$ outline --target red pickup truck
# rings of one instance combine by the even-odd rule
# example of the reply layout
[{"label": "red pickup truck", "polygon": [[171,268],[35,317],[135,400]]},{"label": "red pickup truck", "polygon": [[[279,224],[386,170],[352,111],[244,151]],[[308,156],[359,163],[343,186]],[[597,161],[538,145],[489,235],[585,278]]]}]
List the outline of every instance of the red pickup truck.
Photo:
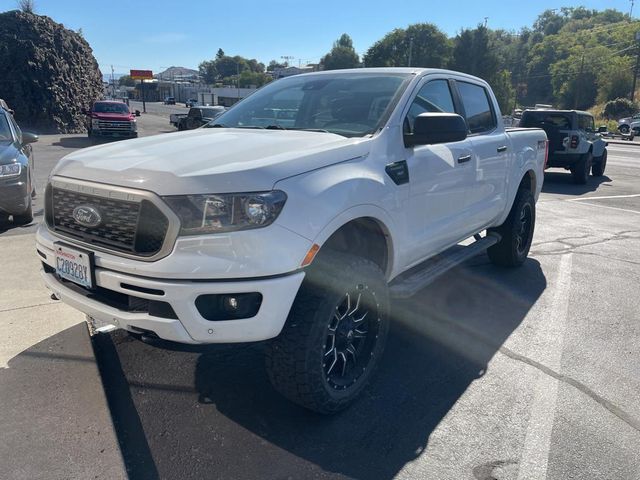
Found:
[{"label": "red pickup truck", "polygon": [[91,108],[83,111],[89,118],[88,125],[88,134],[89,138],[102,137],[122,137],[133,138],[138,136],[136,117],[140,115],[139,111],[131,112],[126,104],[118,101],[98,101],[93,104]]}]

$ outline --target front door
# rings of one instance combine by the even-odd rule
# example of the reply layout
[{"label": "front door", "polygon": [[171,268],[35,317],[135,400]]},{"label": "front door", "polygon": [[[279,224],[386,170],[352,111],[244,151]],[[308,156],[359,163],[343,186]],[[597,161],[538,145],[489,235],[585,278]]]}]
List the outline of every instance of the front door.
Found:
[{"label": "front door", "polygon": [[[466,191],[473,176],[471,143],[468,139],[462,141],[436,145],[421,145],[405,149],[410,181],[408,227],[411,244],[406,254],[408,265],[416,264],[423,259],[464,238],[468,230],[465,211],[466,199]],[[428,76],[420,87],[412,102],[405,113],[403,127],[405,133],[411,133],[413,129],[413,122],[418,115],[425,112],[442,112],[457,113],[455,109],[449,81],[445,78]]]}]

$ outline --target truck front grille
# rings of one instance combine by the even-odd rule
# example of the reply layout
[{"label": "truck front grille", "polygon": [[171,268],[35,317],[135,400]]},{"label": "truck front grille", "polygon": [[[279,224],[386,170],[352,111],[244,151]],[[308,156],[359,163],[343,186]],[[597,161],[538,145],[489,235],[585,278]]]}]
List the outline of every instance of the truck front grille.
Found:
[{"label": "truck front grille", "polygon": [[[104,249],[112,250],[138,256],[152,256],[159,252],[163,246],[169,225],[169,220],[155,204],[145,199],[135,201],[90,194],[79,191],[64,189],[49,185],[46,192],[45,219],[49,228],[61,234]],[[101,220],[99,224],[94,226],[82,225],[74,216],[74,209],[83,206],[89,206],[99,213]]]},{"label": "truck front grille", "polygon": [[121,121],[98,121],[98,130],[106,132],[128,132],[132,130],[132,126],[131,122]]}]

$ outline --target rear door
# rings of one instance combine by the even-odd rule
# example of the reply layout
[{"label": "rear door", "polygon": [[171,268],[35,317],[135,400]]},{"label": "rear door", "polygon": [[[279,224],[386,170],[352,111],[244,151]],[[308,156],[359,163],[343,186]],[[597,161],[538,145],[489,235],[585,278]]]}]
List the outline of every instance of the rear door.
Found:
[{"label": "rear door", "polygon": [[490,223],[503,212],[506,199],[506,184],[509,165],[510,151],[510,142],[502,126],[498,121],[499,112],[495,107],[495,103],[488,88],[484,84],[465,79],[455,82],[469,130],[469,139],[473,153],[470,167],[472,171],[466,198],[466,207],[468,211],[469,227],[474,232]]},{"label": "rear door", "polygon": [[[410,219],[408,226],[411,245],[406,253],[410,264],[415,263],[424,257],[462,239],[468,229],[464,206],[466,201],[466,190],[473,175],[471,163],[471,149],[469,140],[436,145],[422,145],[405,148],[405,156],[409,172],[410,193],[408,218]],[[414,120],[419,114],[427,112],[440,112],[457,113],[450,83],[448,78],[430,75],[421,82],[411,102],[405,107],[403,125],[404,133],[412,133]]]}]

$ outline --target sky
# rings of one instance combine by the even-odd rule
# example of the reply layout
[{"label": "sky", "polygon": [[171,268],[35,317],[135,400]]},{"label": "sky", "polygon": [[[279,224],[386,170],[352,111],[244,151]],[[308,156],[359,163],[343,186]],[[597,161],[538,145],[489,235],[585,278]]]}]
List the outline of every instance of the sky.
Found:
[{"label": "sky", "polygon": [[[82,29],[83,35],[92,47],[103,74],[111,73],[111,65],[116,73],[127,73],[131,69],[150,69],[155,73],[172,66],[196,68],[201,61],[213,58],[219,47],[227,54],[255,58],[266,64],[273,59],[280,61],[283,56],[293,57],[289,64],[295,65],[318,62],[342,33],[347,33],[352,37],[356,51],[361,55],[376,41],[395,28],[402,28],[413,23],[432,22],[451,37],[464,28],[472,28],[486,20],[489,27],[516,31],[525,26],[531,26],[538,14],[547,9],[581,5],[596,9],[615,8],[628,14],[631,0],[579,0],[575,2],[540,0],[534,1],[460,0],[456,1],[410,0],[312,0],[230,0],[226,2],[207,0],[170,1],[160,0],[35,0],[36,13],[49,16],[72,30]],[[16,8],[16,0],[0,0],[0,12]],[[640,14],[640,2],[636,2],[633,15]]]}]

